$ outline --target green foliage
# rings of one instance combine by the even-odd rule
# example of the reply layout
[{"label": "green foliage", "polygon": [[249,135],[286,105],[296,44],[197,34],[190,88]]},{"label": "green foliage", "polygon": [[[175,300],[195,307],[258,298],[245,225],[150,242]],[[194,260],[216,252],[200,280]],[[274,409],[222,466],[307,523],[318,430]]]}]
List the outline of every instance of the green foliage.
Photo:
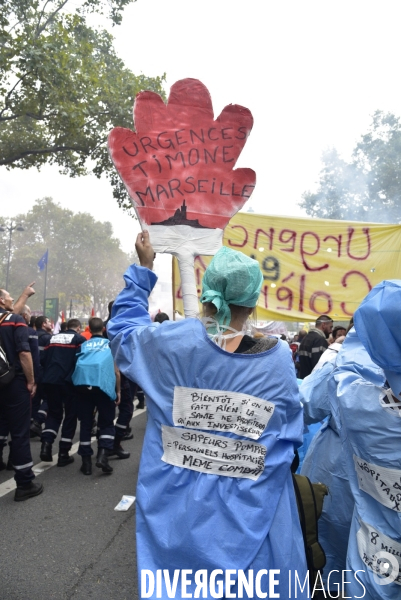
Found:
[{"label": "green foliage", "polygon": [[[16,223],[23,222],[24,232],[14,231],[12,235],[12,259],[10,265],[9,290],[13,297],[17,298],[25,286],[32,281],[36,281],[36,293],[28,303],[33,310],[42,310],[45,270],[39,273],[37,263],[48,248],[49,254],[47,285],[47,297],[60,297],[60,310],[66,310],[72,298],[75,305],[93,307],[107,316],[107,303],[114,298],[124,285],[122,276],[132,259],[121,250],[119,241],[113,237],[112,228],[110,222],[98,222],[88,213],[74,213],[61,207],[50,198],[45,198],[37,201],[27,214],[19,214],[13,219]],[[0,239],[0,252],[2,269],[0,287],[4,287],[8,247],[8,233],[5,232]]]},{"label": "green foliage", "polygon": [[333,219],[358,220],[393,223],[401,221],[401,120],[393,114],[376,111],[369,130],[356,145],[350,163],[342,160],[335,149],[327,151],[322,156],[323,167],[320,174],[319,186],[317,192],[305,192],[300,205],[310,216]]},{"label": "green foliage", "polygon": [[148,89],[164,95],[162,86],[164,77],[149,78],[143,75],[135,76],[117,56],[113,47],[113,37],[106,31],[89,27],[86,21],[89,12],[106,13],[115,25],[120,22],[122,10],[132,0],[86,0],[70,15],[66,11],[69,0],[9,0],[0,4],[0,164],[10,168],[39,168],[46,163],[59,165],[61,172],[73,177],[86,174],[90,169],[98,178],[104,173],[110,178],[115,196],[120,206],[131,207],[125,189],[116,175],[108,155],[106,142],[109,131],[116,126],[132,127],[132,109],[135,96],[141,90]]}]

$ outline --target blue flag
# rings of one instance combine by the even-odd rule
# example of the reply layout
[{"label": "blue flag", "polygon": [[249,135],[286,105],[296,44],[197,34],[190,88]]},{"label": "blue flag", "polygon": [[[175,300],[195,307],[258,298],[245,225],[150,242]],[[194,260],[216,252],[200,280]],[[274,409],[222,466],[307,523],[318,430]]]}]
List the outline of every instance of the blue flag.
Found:
[{"label": "blue flag", "polygon": [[39,271],[43,271],[48,263],[48,251],[47,249],[44,255],[43,255],[37,264]]}]

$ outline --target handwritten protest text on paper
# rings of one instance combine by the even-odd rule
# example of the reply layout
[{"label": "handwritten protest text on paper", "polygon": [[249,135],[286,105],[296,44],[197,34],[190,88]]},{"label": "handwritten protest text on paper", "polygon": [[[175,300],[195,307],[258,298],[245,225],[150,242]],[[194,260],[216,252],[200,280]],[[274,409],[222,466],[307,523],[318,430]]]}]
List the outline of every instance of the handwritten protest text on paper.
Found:
[{"label": "handwritten protest text on paper", "polygon": [[257,480],[264,470],[264,462],[267,450],[265,446],[258,443],[198,432],[182,428],[169,427],[162,425],[162,437],[164,453],[162,459],[166,463],[176,466],[200,472],[223,476],[245,478]]},{"label": "handwritten protest text on paper", "polygon": [[374,573],[381,574],[382,572],[379,561],[383,556],[388,560],[390,559],[395,572],[391,581],[401,586],[401,544],[382,533],[369,524],[361,520],[360,522],[361,526],[357,533],[357,539],[358,551],[361,559]]},{"label": "handwritten protest text on paper", "polygon": [[274,403],[249,395],[235,392],[182,387],[176,386],[174,392],[173,420],[175,425],[192,428],[232,432],[238,435],[254,439],[259,439],[274,413]]},{"label": "handwritten protest text on paper", "polygon": [[359,488],[368,494],[383,505],[397,512],[401,512],[401,470],[387,468],[369,463],[354,455],[353,458],[358,480]]}]

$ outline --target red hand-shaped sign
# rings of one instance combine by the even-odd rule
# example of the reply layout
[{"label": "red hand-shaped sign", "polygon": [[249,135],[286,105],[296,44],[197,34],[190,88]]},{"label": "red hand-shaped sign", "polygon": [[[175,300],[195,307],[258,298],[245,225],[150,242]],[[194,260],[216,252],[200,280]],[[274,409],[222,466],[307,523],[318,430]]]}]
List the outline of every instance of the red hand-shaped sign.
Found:
[{"label": "red hand-shaped sign", "polygon": [[245,168],[232,170],[253,126],[253,119],[249,109],[235,105],[226,106],[215,122],[209,91],[200,81],[193,79],[183,79],[172,86],[167,106],[160,96],[152,92],[141,92],[136,98],[134,106],[134,121],[136,133],[128,129],[116,127],[109,135],[109,150],[113,161],[128,191],[140,219],[145,225],[187,225],[197,228],[224,228],[228,221],[243,205],[250,196],[255,186],[256,176],[253,170]]}]

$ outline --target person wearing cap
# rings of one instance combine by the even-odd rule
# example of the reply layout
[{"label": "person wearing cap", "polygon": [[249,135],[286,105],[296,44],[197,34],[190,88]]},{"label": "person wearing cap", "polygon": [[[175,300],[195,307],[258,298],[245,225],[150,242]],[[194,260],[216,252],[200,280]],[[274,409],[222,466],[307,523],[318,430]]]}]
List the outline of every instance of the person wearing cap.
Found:
[{"label": "person wearing cap", "polygon": [[[167,570],[172,583],[175,569],[192,569],[192,578],[186,589],[193,595],[196,587],[193,577],[196,571],[232,570],[230,591],[235,594],[240,587],[236,573],[242,570],[247,578],[259,574],[261,592],[267,596],[269,589],[267,570],[276,569],[280,571],[274,591],[288,598],[288,572],[295,569],[303,582],[306,576],[305,554],[290,469],[296,447],[302,443],[303,419],[289,345],[275,338],[256,340],[243,333],[244,323],[257,304],[263,279],[258,263],[243,254],[224,247],[217,252],[204,275],[201,300],[205,313],[203,320],[191,318],[176,322],[153,323],[148,312],[148,298],[157,280],[152,270],[154,254],[147,231],[137,237],[136,248],[141,266],[132,265],[124,275],[126,286],[114,303],[108,333],[117,366],[128,378],[137,381],[146,393],[148,417],[137,487],[137,554],[142,596],[148,593],[141,573],[146,570],[156,575],[157,568]],[[170,598],[163,579],[159,597]],[[297,597],[308,598],[307,584]],[[222,583],[222,596],[229,597],[229,592]],[[178,573],[178,591],[184,581]]]},{"label": "person wearing cap", "polygon": [[341,439],[347,474],[354,502],[354,507],[348,544],[347,561],[348,576],[347,597],[362,597],[366,600],[395,600],[400,598],[401,590],[401,329],[399,325],[399,308],[401,304],[401,280],[382,281],[368,294],[354,314],[354,328],[348,333],[336,360],[336,367],[328,381],[328,397],[334,422]]}]

